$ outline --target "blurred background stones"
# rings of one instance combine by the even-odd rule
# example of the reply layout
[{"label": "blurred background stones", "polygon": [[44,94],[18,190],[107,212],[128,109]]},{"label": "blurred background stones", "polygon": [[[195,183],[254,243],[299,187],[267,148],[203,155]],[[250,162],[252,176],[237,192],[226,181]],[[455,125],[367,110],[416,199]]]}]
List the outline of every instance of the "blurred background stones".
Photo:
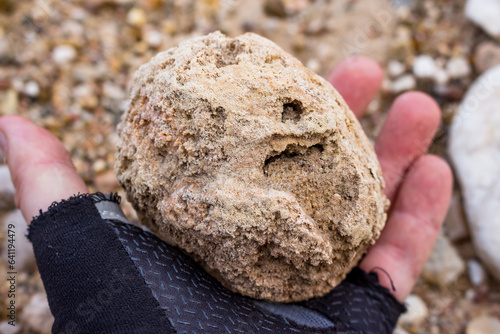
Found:
[{"label": "blurred background stones", "polygon": [[[188,38],[219,30],[233,37],[249,30],[269,38],[297,57],[308,67],[325,77],[336,63],[349,56],[361,54],[375,58],[384,68],[386,76],[381,94],[370,106],[361,123],[372,140],[377,136],[391,102],[402,92],[417,89],[430,94],[442,107],[442,124],[432,144],[431,152],[451,161],[448,155],[449,129],[470,86],[480,75],[500,64],[499,2],[495,0],[243,0],[60,0],[2,0],[0,4],[0,114],[18,114],[28,117],[60,138],[70,153],[77,169],[92,191],[115,192],[125,195],[115,181],[113,169],[116,140],[115,127],[127,102],[127,87],[136,69],[156,54]],[[497,332],[500,313],[500,287],[481,258],[471,238],[477,232],[472,227],[466,212],[465,197],[461,184],[457,182],[443,231],[423,275],[412,293],[410,316],[403,317],[398,333],[492,333]],[[19,240],[19,259],[24,269],[18,276],[20,322],[16,333],[45,333],[51,318],[41,297],[44,290],[28,247]],[[26,228],[21,216],[14,209],[14,194],[7,168],[0,166],[0,250],[4,248],[6,233],[6,219],[15,220],[20,229]],[[0,254],[0,296],[6,296],[6,257]],[[137,219],[129,203],[124,199],[123,207],[132,221]],[[0,318],[0,333],[9,333],[7,328]],[[4,308],[5,298],[0,298],[0,308]],[[483,328],[496,328],[492,332]]]}]

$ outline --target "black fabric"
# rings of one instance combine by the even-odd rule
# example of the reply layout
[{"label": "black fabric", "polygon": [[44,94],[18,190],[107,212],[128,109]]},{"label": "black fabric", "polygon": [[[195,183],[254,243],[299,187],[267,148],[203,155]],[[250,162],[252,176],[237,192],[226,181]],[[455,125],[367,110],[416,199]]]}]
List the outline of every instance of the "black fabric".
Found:
[{"label": "black fabric", "polygon": [[400,314],[406,311],[406,307],[398,301],[395,298],[387,289],[379,284],[377,274],[373,272],[369,274],[358,268],[354,268],[344,281],[337,287],[324,297],[312,299],[301,304],[322,313],[334,321],[337,325],[337,330],[340,331],[368,334],[392,333]]},{"label": "black fabric", "polygon": [[106,198],[96,195],[81,195],[54,205],[45,213],[39,215],[30,225],[28,237],[32,241],[38,267],[46,290],[50,307],[55,319],[52,333],[157,333],[162,334],[175,333],[157,302],[152,296],[141,275],[117,238],[111,226],[102,219],[93,203]]},{"label": "black fabric", "polygon": [[[150,233],[132,225],[117,221],[104,221],[93,203],[97,201],[110,200],[118,202],[118,198],[107,199],[102,195],[86,195],[73,198],[51,207],[48,212],[34,220],[30,228],[29,237],[33,244],[37,261],[47,292],[50,306],[56,320],[53,329],[54,333],[273,333],[391,334],[398,317],[405,309],[387,290],[379,285],[377,275],[356,269],[336,288],[324,297],[310,300],[297,305],[310,310],[307,318],[312,316],[309,326],[295,322],[293,316],[287,317],[287,304],[280,304],[274,313],[271,308],[261,306],[254,300],[231,292],[223,287],[189,258],[177,249],[168,245]],[[332,327],[314,326],[318,319],[326,317],[331,320]]]},{"label": "black fabric", "polygon": [[164,310],[170,322],[178,333],[204,333],[208,334],[229,333],[305,333],[336,333],[333,327],[327,328],[316,328],[299,325],[292,320],[284,318],[258,306],[254,300],[232,292],[223,287],[220,283],[210,276],[195,262],[177,249],[165,243],[152,234],[130,224],[114,221],[109,224],[112,224],[118,237],[141,273],[145,279],[146,283]]}]

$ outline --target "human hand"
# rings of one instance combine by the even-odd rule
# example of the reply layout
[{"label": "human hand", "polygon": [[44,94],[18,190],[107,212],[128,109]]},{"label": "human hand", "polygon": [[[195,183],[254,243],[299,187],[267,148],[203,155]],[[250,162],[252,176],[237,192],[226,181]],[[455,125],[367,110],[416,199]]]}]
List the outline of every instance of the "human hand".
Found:
[{"label": "human hand", "polygon": [[[445,215],[451,192],[451,174],[449,168],[441,159],[425,154],[439,123],[440,115],[438,106],[426,95],[419,93],[407,93],[397,99],[390,111],[375,146],[387,185],[386,194],[392,203],[386,227],[377,243],[370,249],[359,266],[367,272],[379,266],[387,271],[396,289],[392,291],[389,278],[380,276],[381,284],[391,290],[399,301],[403,301],[410,292],[426,261]],[[15,116],[0,117],[0,130],[5,134],[7,145],[6,155],[16,189],[16,202],[28,222],[41,210],[45,210],[52,202],[67,198],[77,193],[87,193],[88,189],[76,172],[67,153],[61,143],[48,132],[26,120]],[[382,79],[382,72],[378,65],[364,58],[354,58],[346,61],[339,65],[330,78],[331,83],[337,88],[358,118],[380,88]]]},{"label": "human hand", "polygon": [[[451,195],[452,185],[452,174],[448,165],[440,158],[426,153],[439,125],[441,117],[439,106],[428,95],[418,92],[408,92],[397,98],[389,112],[375,144],[375,150],[382,168],[384,178],[386,182],[385,194],[391,202],[387,223],[379,239],[369,250],[359,266],[367,272],[377,267],[385,269],[389,274],[396,288],[393,292],[398,300],[403,301],[411,291],[429,256],[447,211]],[[383,74],[379,66],[366,58],[354,58],[342,62],[331,74],[329,80],[344,98],[358,118],[362,117],[366,108],[381,87]],[[380,276],[381,285],[391,289],[389,277]]]}]

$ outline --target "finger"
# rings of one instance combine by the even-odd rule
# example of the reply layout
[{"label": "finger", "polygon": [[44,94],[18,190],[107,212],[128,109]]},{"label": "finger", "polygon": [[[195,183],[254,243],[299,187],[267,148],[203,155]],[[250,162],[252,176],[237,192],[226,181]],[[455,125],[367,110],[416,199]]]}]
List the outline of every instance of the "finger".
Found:
[{"label": "finger", "polygon": [[441,115],[439,107],[433,99],[424,93],[414,92],[410,92],[400,96],[394,103],[381,130],[376,142],[375,149],[382,168],[384,178],[386,182],[385,192],[391,203],[394,199],[402,179],[408,169],[415,160],[427,152],[429,145],[439,126]]},{"label": "finger", "polygon": [[370,102],[375,98],[381,87],[383,79],[383,71],[377,63],[368,58],[359,56],[350,58],[343,61],[333,70],[328,79],[331,84],[336,88],[343,97],[348,105],[357,117],[361,118]]},{"label": "finger", "polygon": [[[435,156],[427,155],[418,159],[410,170],[402,186],[397,200],[394,204],[392,213],[380,238],[375,245],[371,247],[359,266],[366,271],[370,271],[378,266],[386,270],[393,282],[396,289],[394,294],[398,300],[403,301],[411,291],[428,258],[445,216],[450,200],[452,188],[452,176],[450,168],[442,159]],[[379,275],[382,284],[392,291],[389,278],[384,275]]]},{"label": "finger", "polygon": [[31,221],[34,216],[38,215],[39,210],[46,210],[52,202],[68,198],[75,194],[88,192],[86,185],[77,173],[67,152],[59,140],[47,131],[24,118],[17,116],[5,116],[0,118],[0,130],[5,136],[7,145],[5,154],[16,191],[16,204],[21,211],[27,222]]}]

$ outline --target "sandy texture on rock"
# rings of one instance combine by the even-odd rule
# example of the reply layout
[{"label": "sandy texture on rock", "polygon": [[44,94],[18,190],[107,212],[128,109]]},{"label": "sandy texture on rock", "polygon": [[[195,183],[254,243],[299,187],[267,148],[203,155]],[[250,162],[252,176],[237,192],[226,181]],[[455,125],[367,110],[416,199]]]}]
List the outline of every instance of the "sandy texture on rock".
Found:
[{"label": "sandy texture on rock", "polygon": [[375,241],[384,225],[388,201],[383,194],[383,181],[380,168],[372,147],[351,111],[331,85],[273,43],[255,34],[247,34],[231,39],[218,32],[187,41],[158,55],[138,70],[132,83],[130,105],[119,128],[120,140],[115,167],[119,179],[144,224],[165,241],[181,248],[230,289],[255,298],[288,302],[302,300],[325,294],[338,284],[361,257],[367,246]]}]

